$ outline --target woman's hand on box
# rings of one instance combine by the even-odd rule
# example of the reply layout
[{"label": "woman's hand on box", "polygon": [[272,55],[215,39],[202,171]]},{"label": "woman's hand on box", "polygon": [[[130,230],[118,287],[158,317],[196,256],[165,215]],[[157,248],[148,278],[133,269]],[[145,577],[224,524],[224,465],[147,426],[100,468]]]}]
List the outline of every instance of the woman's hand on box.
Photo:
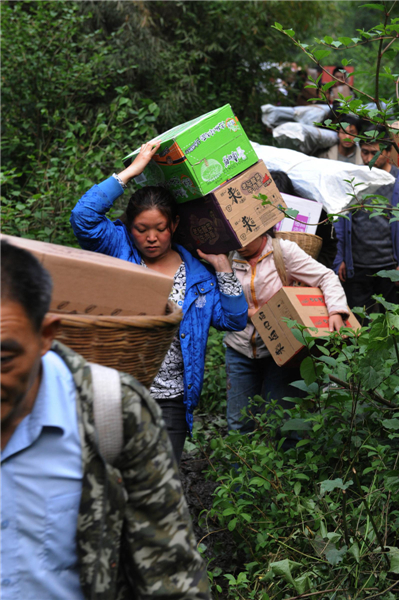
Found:
[{"label": "woman's hand on box", "polygon": [[159,149],[161,142],[159,141],[153,141],[142,145],[139,152],[136,157],[134,161],[123,171],[118,175],[125,185],[130,179],[139,175],[143,172],[145,168],[156,153]]},{"label": "woman's hand on box", "polygon": [[330,315],[329,318],[329,331],[331,332],[335,331],[339,332],[341,328],[341,327],[345,327],[345,324],[341,314],[335,313],[337,314]]},{"label": "woman's hand on box", "polygon": [[220,272],[231,273],[232,269],[228,259],[227,255],[223,254],[206,254],[197,248],[198,257],[205,260],[209,263],[214,267],[215,271]]}]

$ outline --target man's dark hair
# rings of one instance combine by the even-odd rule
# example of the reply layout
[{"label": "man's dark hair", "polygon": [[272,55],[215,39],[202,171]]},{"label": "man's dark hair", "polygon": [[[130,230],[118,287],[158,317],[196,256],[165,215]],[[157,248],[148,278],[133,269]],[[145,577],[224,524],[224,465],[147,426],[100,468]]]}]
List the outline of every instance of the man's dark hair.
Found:
[{"label": "man's dark hair", "polygon": [[359,141],[360,146],[370,144],[381,143],[384,147],[384,149],[390,150],[392,147],[392,141],[389,133],[387,129],[383,126],[379,124],[369,124],[361,131],[362,135],[366,135],[366,132],[377,131],[378,133],[371,137],[366,136],[366,138]]},{"label": "man's dark hair", "polygon": [[353,114],[343,114],[339,112],[340,105],[338,104],[332,108],[332,109],[325,118],[324,121],[331,120],[334,124],[343,123],[347,123],[356,127],[358,134],[361,130],[361,119]]},{"label": "man's dark hair", "polygon": [[347,78],[349,74],[347,70],[342,66],[338,66],[336,67],[335,67],[332,73],[333,76],[336,76],[338,72],[339,73],[344,74],[343,71],[345,72],[345,77]]},{"label": "man's dark hair", "polygon": [[45,315],[48,311],[51,303],[52,287],[53,287],[51,277],[49,273],[30,252],[22,248],[12,245],[5,240],[1,240],[1,298],[13,301],[19,303],[24,309],[28,317],[36,331],[40,330]]}]

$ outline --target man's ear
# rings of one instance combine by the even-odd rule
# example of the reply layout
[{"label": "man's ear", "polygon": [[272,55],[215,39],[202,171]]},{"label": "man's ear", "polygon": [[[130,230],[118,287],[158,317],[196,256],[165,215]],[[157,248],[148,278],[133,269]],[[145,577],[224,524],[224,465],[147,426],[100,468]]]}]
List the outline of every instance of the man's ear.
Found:
[{"label": "man's ear", "polygon": [[42,344],[42,348],[41,355],[43,356],[49,351],[54,340],[60,327],[61,315],[56,315],[49,313],[47,313],[43,321],[41,332]]}]

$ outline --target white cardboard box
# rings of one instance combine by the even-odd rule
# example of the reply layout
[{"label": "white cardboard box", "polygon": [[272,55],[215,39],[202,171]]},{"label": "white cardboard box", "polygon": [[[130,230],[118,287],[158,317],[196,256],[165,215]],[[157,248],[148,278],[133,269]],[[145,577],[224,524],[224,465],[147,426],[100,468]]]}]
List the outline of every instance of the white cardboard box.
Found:
[{"label": "white cardboard box", "polygon": [[315,234],[318,222],[320,221],[320,216],[323,205],[316,201],[305,199],[287,194],[281,193],[282,196],[288,208],[290,208],[300,211],[294,220],[287,217],[285,218],[274,226],[274,231],[287,231],[302,232],[311,234]]}]

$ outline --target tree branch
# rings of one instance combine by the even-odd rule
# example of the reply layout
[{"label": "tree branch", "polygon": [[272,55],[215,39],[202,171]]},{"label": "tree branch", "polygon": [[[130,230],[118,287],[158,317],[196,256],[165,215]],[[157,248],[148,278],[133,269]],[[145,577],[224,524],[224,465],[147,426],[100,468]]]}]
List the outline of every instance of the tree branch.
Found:
[{"label": "tree branch", "polygon": [[[377,402],[391,409],[395,410],[399,410],[399,406],[393,404],[385,399],[377,393],[369,390],[369,395]],[[329,379],[333,382],[350,391],[352,391],[356,388],[354,386],[342,380],[331,374],[329,374]],[[363,397],[368,398],[365,392],[360,390],[360,393]]]}]

